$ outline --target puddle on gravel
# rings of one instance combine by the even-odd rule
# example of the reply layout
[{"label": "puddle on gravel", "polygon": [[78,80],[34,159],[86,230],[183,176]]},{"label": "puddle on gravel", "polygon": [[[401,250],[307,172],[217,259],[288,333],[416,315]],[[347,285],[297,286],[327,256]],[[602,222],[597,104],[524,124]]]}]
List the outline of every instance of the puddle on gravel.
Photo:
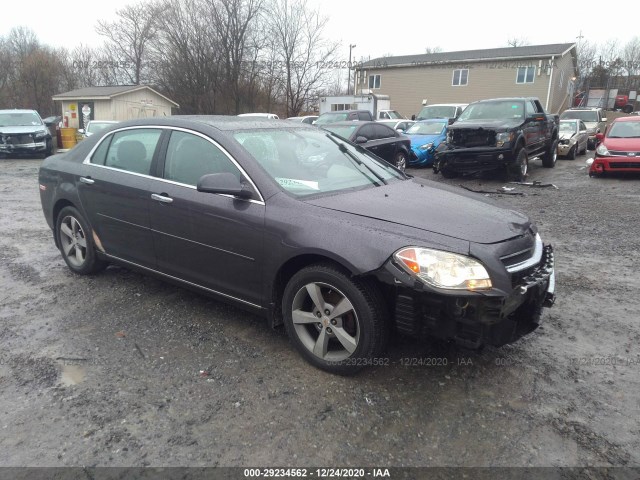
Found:
[{"label": "puddle on gravel", "polygon": [[76,385],[84,381],[86,375],[86,371],[83,367],[75,365],[65,365],[61,373],[60,380],[61,383],[66,386],[71,386]]}]

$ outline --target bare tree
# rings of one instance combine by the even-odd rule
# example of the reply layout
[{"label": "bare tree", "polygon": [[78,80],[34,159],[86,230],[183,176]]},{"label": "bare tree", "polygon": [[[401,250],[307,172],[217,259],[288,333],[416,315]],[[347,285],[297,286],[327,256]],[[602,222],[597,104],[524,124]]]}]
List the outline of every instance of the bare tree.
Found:
[{"label": "bare tree", "polygon": [[583,80],[588,77],[595,66],[597,62],[597,54],[598,48],[596,44],[592,44],[587,40],[581,40],[576,44],[577,56],[577,64],[578,76]]},{"label": "bare tree", "polygon": [[226,82],[234,101],[234,113],[239,115],[241,102],[241,76],[243,72],[243,64],[247,58],[248,41],[252,33],[251,29],[257,23],[258,17],[263,7],[264,0],[207,0],[211,10],[214,23],[218,37],[218,42],[221,47],[226,69]]},{"label": "bare tree", "polygon": [[432,47],[428,46],[426,47],[425,48],[425,54],[429,54],[440,53],[443,51],[441,47],[439,46]]},{"label": "bare tree", "polygon": [[113,62],[111,68],[125,77],[127,82],[133,84],[140,84],[144,79],[144,62],[147,56],[147,50],[150,43],[155,37],[157,32],[157,19],[160,13],[159,3],[147,3],[141,2],[134,5],[128,5],[116,12],[119,19],[113,22],[99,21],[95,31],[107,39],[106,53],[102,56]]},{"label": "bare tree", "polygon": [[270,13],[270,35],[274,36],[277,55],[281,70],[281,75],[286,103],[286,116],[297,116],[308,102],[317,92],[325,87],[331,78],[330,72],[337,50],[338,44],[327,41],[322,35],[328,19],[320,15],[319,11],[310,9],[305,0],[276,0],[271,4]]},{"label": "bare tree", "polygon": [[629,87],[631,82],[631,77],[637,75],[640,69],[640,38],[636,36],[631,39],[623,48],[621,54],[621,58],[623,62],[623,67],[627,73]]},{"label": "bare tree", "polygon": [[528,39],[524,37],[511,37],[507,39],[507,45],[511,47],[518,47],[530,45],[530,43]]}]

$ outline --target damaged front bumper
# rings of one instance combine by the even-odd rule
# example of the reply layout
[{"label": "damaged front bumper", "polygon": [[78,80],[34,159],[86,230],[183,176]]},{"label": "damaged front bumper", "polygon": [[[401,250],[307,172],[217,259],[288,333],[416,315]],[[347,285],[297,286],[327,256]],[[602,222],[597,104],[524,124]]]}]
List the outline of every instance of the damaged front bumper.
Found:
[{"label": "damaged front bumper", "polygon": [[526,270],[510,273],[512,287],[509,293],[493,289],[482,292],[457,291],[437,292],[424,287],[422,283],[412,278],[408,279],[405,272],[392,262],[386,263],[381,280],[394,283],[395,309],[393,316],[395,327],[399,332],[416,337],[429,336],[453,341],[467,348],[478,348],[484,345],[501,346],[515,341],[539,327],[543,307],[552,307],[555,301],[555,272],[553,248],[549,245],[544,247],[540,261]]},{"label": "damaged front bumper", "polygon": [[436,151],[433,166],[435,174],[444,169],[456,172],[487,171],[496,169],[514,163],[516,156],[509,148],[485,147],[469,147],[471,148],[459,147],[452,148],[442,144]]}]

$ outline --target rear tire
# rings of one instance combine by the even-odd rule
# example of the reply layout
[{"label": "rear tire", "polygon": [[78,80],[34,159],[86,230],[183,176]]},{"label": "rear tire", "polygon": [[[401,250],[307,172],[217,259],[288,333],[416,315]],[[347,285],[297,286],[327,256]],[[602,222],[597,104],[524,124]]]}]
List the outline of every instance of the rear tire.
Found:
[{"label": "rear tire", "polygon": [[554,168],[557,160],[557,151],[558,141],[557,139],[553,139],[550,144],[541,158],[543,167],[548,168]]},{"label": "rear tire", "polygon": [[395,154],[394,159],[394,166],[400,170],[404,172],[406,168],[407,164],[407,156],[405,152],[404,151],[400,151]]},{"label": "rear tire", "polygon": [[295,274],[286,285],[282,301],[282,306],[285,328],[292,344],[307,361],[316,367],[329,372],[342,375],[354,374],[366,366],[383,363],[379,357],[386,345],[388,338],[388,330],[386,322],[386,307],[381,293],[376,285],[370,281],[356,279],[348,276],[335,266],[330,264],[316,264],[304,268]]},{"label": "rear tire", "polygon": [[109,263],[98,258],[91,233],[91,229],[87,222],[78,210],[74,207],[69,206],[62,209],[57,218],[55,231],[60,251],[67,266],[75,273],[82,275],[96,273],[106,268]]}]

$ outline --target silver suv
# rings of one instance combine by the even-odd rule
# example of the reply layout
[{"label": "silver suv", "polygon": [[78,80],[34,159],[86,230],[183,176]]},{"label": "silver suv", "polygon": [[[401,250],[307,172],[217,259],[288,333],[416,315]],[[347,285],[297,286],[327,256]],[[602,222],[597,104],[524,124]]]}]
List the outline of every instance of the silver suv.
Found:
[{"label": "silver suv", "polygon": [[575,119],[582,120],[585,124],[587,128],[588,138],[587,147],[592,150],[595,148],[596,140],[596,134],[601,133],[605,131],[607,119],[602,108],[592,107],[585,107],[583,108],[574,108],[566,110],[560,115],[560,120],[571,119]]}]

